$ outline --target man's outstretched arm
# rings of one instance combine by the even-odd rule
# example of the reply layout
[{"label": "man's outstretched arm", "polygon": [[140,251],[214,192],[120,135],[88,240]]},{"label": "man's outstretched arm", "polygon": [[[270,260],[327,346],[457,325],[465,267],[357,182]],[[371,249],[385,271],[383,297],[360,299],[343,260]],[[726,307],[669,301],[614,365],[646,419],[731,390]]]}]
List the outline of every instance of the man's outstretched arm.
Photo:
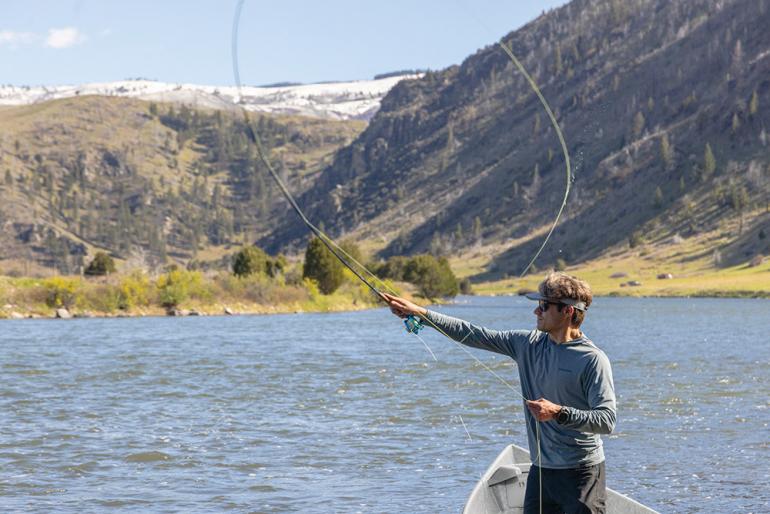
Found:
[{"label": "man's outstretched arm", "polygon": [[440,331],[449,337],[468,346],[486,350],[510,356],[516,359],[515,343],[518,339],[525,340],[526,336],[522,333],[491,330],[475,325],[463,320],[431,311],[403,298],[383,293],[392,312],[403,319],[410,315],[418,317],[426,322],[424,323]]}]

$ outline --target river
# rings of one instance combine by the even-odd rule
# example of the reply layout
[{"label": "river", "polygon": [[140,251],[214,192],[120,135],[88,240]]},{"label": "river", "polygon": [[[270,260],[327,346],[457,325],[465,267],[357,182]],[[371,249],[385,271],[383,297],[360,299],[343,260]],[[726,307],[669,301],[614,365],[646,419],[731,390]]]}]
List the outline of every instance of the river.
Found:
[{"label": "river", "polygon": [[[1,321],[0,511],[7,512],[341,512],[458,513],[483,470],[509,442],[527,446],[521,400],[453,344],[428,328],[422,334],[439,361],[385,309],[349,313],[216,317]],[[582,328],[611,359],[618,398],[618,429],[604,439],[609,486],[663,512],[770,512],[770,341],[767,334],[770,306],[767,300],[597,298]],[[459,297],[457,303],[436,309],[496,328],[532,328],[534,303],[518,297]],[[472,349],[474,354],[513,384],[519,383],[515,366],[508,358]]]}]

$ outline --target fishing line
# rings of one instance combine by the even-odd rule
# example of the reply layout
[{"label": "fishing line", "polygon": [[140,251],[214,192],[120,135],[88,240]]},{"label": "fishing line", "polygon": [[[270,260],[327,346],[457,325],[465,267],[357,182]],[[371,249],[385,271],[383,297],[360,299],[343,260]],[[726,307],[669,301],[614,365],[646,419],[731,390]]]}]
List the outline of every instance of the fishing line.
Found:
[{"label": "fishing line", "polygon": [[[238,94],[237,103],[240,107],[249,135],[256,148],[258,157],[269,173],[292,208],[311,232],[318,237],[327,249],[380,299],[390,303],[381,291],[361,274],[364,273],[382,285],[392,294],[397,295],[395,291],[354,258],[307,218],[267,158],[260,139],[243,101],[242,86],[239,69],[238,48],[238,33],[241,14],[245,0],[238,0],[232,28],[231,50],[233,71]],[[564,156],[567,176],[565,193],[556,217],[539,249],[522,272],[520,278],[524,277],[544,249],[556,227],[568,200],[572,179],[569,154],[561,129],[549,105],[535,82],[508,46],[501,40],[499,45],[526,79],[532,89],[536,94],[545,110],[557,134]],[[459,343],[453,339],[427,317],[422,320],[428,322],[433,328],[452,341],[476,362],[526,402],[527,398],[498,374],[464,347],[461,343],[472,333],[471,329]],[[540,441],[539,421],[530,413],[535,425],[538,450],[537,461],[541,460]],[[542,467],[538,465],[541,475],[539,483],[540,489],[540,508],[542,512]],[[425,342],[415,331],[414,335],[418,337],[436,361],[435,355]],[[470,437],[467,428],[460,418],[464,428]]]},{"label": "fishing line", "polygon": [[461,415],[458,415],[460,421],[470,441],[472,442],[473,440],[469,431]]},{"label": "fishing line", "polygon": [[[380,290],[368,280],[361,275],[362,270],[372,277],[377,277],[339,246],[334,240],[309,221],[282,180],[274,169],[266,155],[259,136],[243,103],[242,86],[239,69],[238,46],[238,32],[241,14],[245,0],[238,0],[232,30],[231,49],[233,73],[238,93],[237,102],[240,106],[249,135],[256,148],[258,157],[269,173],[292,208],[311,232],[318,237],[328,250],[360,280],[379,298],[387,303]],[[358,271],[350,262],[358,266]]]},{"label": "fishing line", "polygon": [[428,351],[435,362],[439,362],[435,354],[421,336],[420,337],[417,333],[413,333],[413,335],[419,339],[426,349]]},{"label": "fishing line", "polygon": [[566,171],[566,184],[564,196],[556,217],[542,244],[533,257],[521,273],[519,278],[523,278],[543,251],[556,227],[567,203],[572,183],[572,176],[569,153],[566,142],[558,122],[549,105],[536,83],[509,47],[501,40],[498,44],[508,56],[520,72],[526,79],[532,89],[536,94],[547,114],[556,132],[564,156]]}]

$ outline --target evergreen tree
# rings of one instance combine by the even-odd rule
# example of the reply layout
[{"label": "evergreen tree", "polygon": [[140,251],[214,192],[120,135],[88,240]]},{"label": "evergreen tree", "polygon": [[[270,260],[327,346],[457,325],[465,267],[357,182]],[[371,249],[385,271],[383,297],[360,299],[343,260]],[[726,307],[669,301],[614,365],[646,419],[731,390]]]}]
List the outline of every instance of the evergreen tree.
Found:
[{"label": "evergreen tree", "polygon": [[456,226],[454,234],[455,240],[457,243],[462,242],[463,238],[463,231],[462,226],[460,222],[458,222]]},{"label": "evergreen tree", "polygon": [[707,178],[713,175],[716,170],[716,161],[713,152],[709,143],[706,143],[704,154],[704,174]]},{"label": "evergreen tree", "polygon": [[95,254],[93,259],[86,268],[84,272],[86,275],[93,276],[101,276],[116,272],[114,260],[111,256],[104,252],[100,251]]},{"label": "evergreen tree", "polygon": [[641,112],[637,112],[634,118],[632,128],[633,137],[638,138],[641,134],[644,129],[646,121],[644,116]]},{"label": "evergreen tree", "polygon": [[753,116],[758,112],[759,102],[758,96],[756,90],[754,90],[749,103],[749,113],[752,117]]},{"label": "evergreen tree", "polygon": [[268,256],[263,250],[255,246],[250,246],[243,248],[235,254],[232,265],[233,273],[237,276],[246,276],[257,273],[267,273]]},{"label": "evergreen tree", "polygon": [[416,256],[410,259],[407,263],[404,269],[404,280],[415,284],[418,288],[421,295],[427,298],[448,297],[456,296],[459,292],[459,284],[456,277],[452,271],[446,258],[437,259],[431,255],[426,254]]},{"label": "evergreen tree", "polygon": [[320,291],[324,294],[331,294],[339,288],[344,280],[344,266],[329,250],[319,238],[315,237],[308,243],[306,250],[304,262],[303,277],[315,280],[318,283]]},{"label": "evergreen tree", "polygon": [[480,218],[476,215],[473,222],[473,235],[475,242],[480,243],[482,238],[482,226]]},{"label": "evergreen tree", "polygon": [[655,207],[658,208],[662,207],[663,202],[663,198],[662,191],[658,185],[654,193],[654,202],[653,202]]},{"label": "evergreen tree", "polygon": [[661,138],[660,145],[661,156],[665,168],[670,169],[673,163],[673,150],[669,142],[667,134],[663,134]]}]

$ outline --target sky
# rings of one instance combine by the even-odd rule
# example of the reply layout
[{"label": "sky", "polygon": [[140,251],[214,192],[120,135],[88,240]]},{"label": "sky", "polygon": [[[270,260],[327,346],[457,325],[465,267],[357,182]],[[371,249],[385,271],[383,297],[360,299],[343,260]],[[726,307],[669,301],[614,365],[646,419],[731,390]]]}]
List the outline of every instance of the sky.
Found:
[{"label": "sky", "polygon": [[[440,69],[460,62],[469,55],[537,17],[544,11],[564,4],[567,0],[379,0],[245,0],[240,23],[238,49],[243,84],[260,85],[281,82],[312,82],[369,79],[377,74],[406,69]],[[0,0],[0,84],[25,85],[50,85],[113,81],[131,78],[144,78],[166,82],[225,85],[234,84],[231,53],[232,26],[237,0]]]}]

